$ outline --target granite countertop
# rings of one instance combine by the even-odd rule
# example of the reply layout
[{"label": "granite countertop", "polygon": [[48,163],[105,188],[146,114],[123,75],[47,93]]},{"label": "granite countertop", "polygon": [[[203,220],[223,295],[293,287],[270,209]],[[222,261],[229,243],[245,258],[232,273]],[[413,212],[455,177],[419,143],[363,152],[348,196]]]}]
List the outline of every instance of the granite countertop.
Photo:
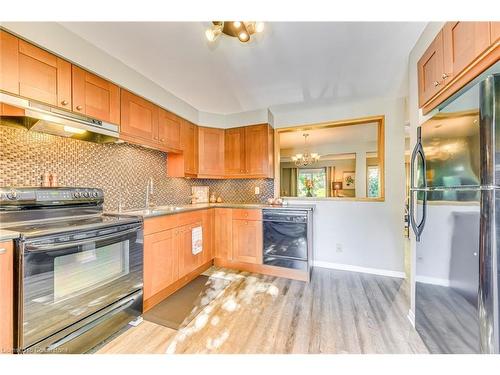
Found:
[{"label": "granite countertop", "polygon": [[254,209],[271,209],[294,210],[301,210],[312,211],[315,209],[315,205],[289,204],[281,206],[282,205],[255,204],[233,203],[200,203],[196,204],[164,206],[159,206],[148,210],[146,209],[132,209],[119,212],[115,211],[107,212],[109,214],[116,214],[140,216],[147,218],[181,213],[212,208],[231,208]]},{"label": "granite countertop", "polygon": [[0,229],[0,241],[6,241],[14,239],[19,237],[21,233],[13,231],[5,229]]}]

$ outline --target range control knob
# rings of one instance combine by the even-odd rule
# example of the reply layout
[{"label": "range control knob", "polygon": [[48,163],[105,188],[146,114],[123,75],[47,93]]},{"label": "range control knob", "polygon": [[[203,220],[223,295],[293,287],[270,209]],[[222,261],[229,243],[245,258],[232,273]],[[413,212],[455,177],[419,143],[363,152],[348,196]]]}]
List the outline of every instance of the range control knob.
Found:
[{"label": "range control knob", "polygon": [[92,194],[94,198],[97,198],[98,196],[98,192],[96,191],[95,190]]},{"label": "range control knob", "polygon": [[8,195],[6,195],[9,200],[16,200],[18,199],[18,195],[16,191],[12,191],[8,193],[6,194]]},{"label": "range control knob", "polygon": [[80,198],[81,197],[81,193],[79,192],[74,192],[73,197],[76,198]]},{"label": "range control knob", "polygon": [[88,191],[85,191],[83,194],[83,195],[85,198],[89,198],[90,195]]}]

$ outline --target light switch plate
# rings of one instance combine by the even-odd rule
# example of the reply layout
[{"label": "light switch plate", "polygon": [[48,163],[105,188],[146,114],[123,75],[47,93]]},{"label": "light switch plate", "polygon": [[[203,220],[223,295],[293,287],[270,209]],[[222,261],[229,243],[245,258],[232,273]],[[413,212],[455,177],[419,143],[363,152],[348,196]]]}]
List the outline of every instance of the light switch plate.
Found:
[{"label": "light switch plate", "polygon": [[258,187],[255,187],[255,195],[259,195],[260,193],[260,187],[256,186]]}]

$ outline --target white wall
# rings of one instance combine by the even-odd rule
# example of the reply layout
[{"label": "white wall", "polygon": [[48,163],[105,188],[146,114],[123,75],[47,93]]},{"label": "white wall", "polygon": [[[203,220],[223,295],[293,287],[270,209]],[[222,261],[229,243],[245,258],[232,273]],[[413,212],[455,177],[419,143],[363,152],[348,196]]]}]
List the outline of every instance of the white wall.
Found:
[{"label": "white wall", "polygon": [[[385,202],[315,200],[314,217],[315,223],[314,244],[314,259],[316,263],[324,266],[333,265],[337,267],[345,265],[366,269],[377,272],[404,277],[404,261],[403,225],[405,176],[404,165],[404,141],[405,99],[369,99],[353,102],[334,103],[328,106],[284,107],[272,109],[275,128],[329,121],[344,120],[385,114]],[[293,203],[309,204],[311,200],[293,200]],[[337,252],[336,245],[341,244],[342,252]]]},{"label": "white wall", "polygon": [[[418,105],[418,86],[417,63],[420,58],[444,24],[443,22],[431,22],[426,27],[409,55],[408,70],[409,85],[408,102],[408,108],[410,127],[410,150],[412,150],[416,141],[416,131],[417,127],[432,115],[430,114],[424,117],[421,112]],[[411,233],[411,270],[410,274],[411,288],[411,313],[414,317],[415,307],[415,266],[416,262],[415,253],[415,237]]]}]

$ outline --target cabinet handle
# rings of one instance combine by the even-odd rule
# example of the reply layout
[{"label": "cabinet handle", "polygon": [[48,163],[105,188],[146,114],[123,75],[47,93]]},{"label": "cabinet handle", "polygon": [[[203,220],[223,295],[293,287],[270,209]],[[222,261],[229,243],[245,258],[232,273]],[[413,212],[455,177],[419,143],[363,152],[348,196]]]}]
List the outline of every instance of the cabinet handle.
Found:
[{"label": "cabinet handle", "polygon": [[61,104],[64,106],[68,105],[70,103],[66,100],[62,100]]},{"label": "cabinet handle", "polygon": [[6,248],[0,248],[0,255],[5,254],[7,252]]},{"label": "cabinet handle", "polygon": [[449,77],[446,73],[443,73],[441,77],[443,78],[441,79],[445,79]]},{"label": "cabinet handle", "polygon": [[434,87],[436,87],[440,85],[440,82],[436,81],[433,82]]},{"label": "cabinet handle", "polygon": [[75,107],[77,108],[76,109],[79,111],[80,111],[84,108],[80,105],[79,105]]}]

